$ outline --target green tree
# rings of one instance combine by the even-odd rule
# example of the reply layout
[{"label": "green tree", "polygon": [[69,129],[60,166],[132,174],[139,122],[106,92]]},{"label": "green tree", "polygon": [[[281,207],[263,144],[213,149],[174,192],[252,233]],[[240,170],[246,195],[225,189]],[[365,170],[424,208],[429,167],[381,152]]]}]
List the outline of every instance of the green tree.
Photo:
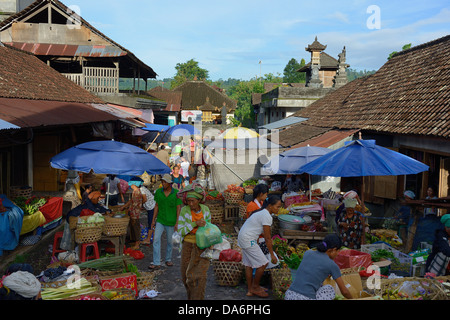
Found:
[{"label": "green tree", "polygon": [[[411,47],[411,43],[407,44],[406,44],[402,47],[402,51],[405,50],[409,49]],[[387,59],[388,60],[389,60],[397,53],[399,52],[396,51],[392,51],[394,52],[390,53]]]},{"label": "green tree", "polygon": [[295,58],[291,58],[285,67],[283,73],[283,82],[288,83],[304,83],[305,81],[305,73],[296,71],[305,65],[305,60],[303,59],[302,58],[300,64]]},{"label": "green tree", "polygon": [[171,83],[171,89],[172,89],[182,84],[187,81],[190,81],[195,79],[200,80],[207,80],[209,76],[209,71],[205,69],[199,67],[199,63],[193,59],[191,59],[184,63],[179,63],[174,67],[177,71],[176,75]]},{"label": "green tree", "polygon": [[237,109],[235,110],[234,119],[231,119],[233,124],[237,126],[240,124],[245,127],[253,127],[255,122],[255,118],[254,109],[252,103],[252,93],[264,93],[264,84],[260,81],[256,79],[252,79],[249,81],[241,81],[235,85],[230,88],[227,93],[233,99],[237,101]]}]

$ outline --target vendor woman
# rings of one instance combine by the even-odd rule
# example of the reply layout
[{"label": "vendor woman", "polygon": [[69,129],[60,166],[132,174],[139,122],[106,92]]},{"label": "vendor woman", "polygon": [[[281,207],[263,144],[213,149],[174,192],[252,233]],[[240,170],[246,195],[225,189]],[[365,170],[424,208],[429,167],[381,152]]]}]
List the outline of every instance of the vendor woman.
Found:
[{"label": "vendor woman", "polygon": [[204,203],[206,196],[205,190],[198,184],[194,182],[193,184],[188,186],[177,194],[182,199],[185,206],[181,209],[178,224],[178,231],[182,239],[181,266],[181,278],[187,292],[187,296],[188,300],[203,300],[205,295],[207,279],[207,274],[210,264],[210,259],[201,257],[201,254],[207,249],[200,249],[196,243],[196,233],[199,227],[204,227],[207,222],[211,222],[211,214],[209,209]]},{"label": "vendor woman", "polygon": [[428,257],[426,263],[426,272],[435,274],[437,276],[442,276],[446,275],[446,271],[448,267],[450,260],[450,214],[446,214],[442,216],[441,221],[444,226],[436,231],[431,253]]},{"label": "vendor woman", "polygon": [[254,211],[259,210],[262,206],[268,195],[269,189],[269,187],[265,184],[259,184],[254,187],[253,192],[253,200],[247,204],[245,219],[247,219]]},{"label": "vendor woman", "polygon": [[323,285],[323,282],[331,275],[335,281],[340,291],[344,297],[351,299],[352,297],[350,292],[342,280],[340,268],[334,261],[342,245],[340,238],[334,234],[329,234],[324,238],[323,242],[317,245],[317,250],[309,250],[305,252],[301,263],[296,273],[295,279],[285,294],[285,300],[333,300],[336,294],[334,288],[330,285]]},{"label": "vendor woman", "polygon": [[84,203],[79,205],[68,212],[66,218],[66,222],[64,227],[63,238],[62,236],[60,247],[65,250],[72,250],[71,238],[71,234],[69,222],[70,217],[79,217],[85,210],[93,212],[91,214],[98,212],[103,214],[106,213],[110,213],[112,211],[99,204],[99,200],[102,194],[98,191],[92,191],[88,196]]}]

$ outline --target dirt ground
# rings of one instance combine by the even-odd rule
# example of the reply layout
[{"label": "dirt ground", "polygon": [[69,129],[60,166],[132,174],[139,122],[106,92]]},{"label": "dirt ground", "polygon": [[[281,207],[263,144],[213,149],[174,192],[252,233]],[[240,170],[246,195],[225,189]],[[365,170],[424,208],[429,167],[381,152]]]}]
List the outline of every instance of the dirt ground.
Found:
[{"label": "dirt ground", "polygon": [[[13,252],[7,253],[7,255],[0,258],[0,271],[3,276],[5,269],[12,262],[21,262],[31,264],[36,275],[47,269],[51,259],[51,254],[48,247],[52,245],[54,232],[58,230],[62,230],[62,226],[59,227],[46,232],[43,237],[36,245],[28,247],[19,247]],[[174,247],[173,252],[173,266],[167,266],[163,263],[154,280],[154,284],[159,294],[150,300],[187,300],[186,292],[181,280],[180,263],[180,251]],[[244,278],[240,281],[238,286],[233,287],[223,286],[219,286],[216,282],[212,264],[208,271],[207,286],[205,300],[273,300],[272,292],[269,289],[269,298],[261,298],[254,296],[250,297],[246,296],[247,288]],[[139,260],[133,260],[133,263],[137,266],[140,271],[149,271],[148,267],[153,260],[153,249],[152,245],[148,246],[141,245],[141,250],[144,254],[144,258]],[[262,285],[270,289],[270,279],[269,275],[265,274],[261,282]],[[162,237],[161,256],[165,258],[166,238],[165,232]],[[146,216],[141,219],[142,224],[146,225]]]}]

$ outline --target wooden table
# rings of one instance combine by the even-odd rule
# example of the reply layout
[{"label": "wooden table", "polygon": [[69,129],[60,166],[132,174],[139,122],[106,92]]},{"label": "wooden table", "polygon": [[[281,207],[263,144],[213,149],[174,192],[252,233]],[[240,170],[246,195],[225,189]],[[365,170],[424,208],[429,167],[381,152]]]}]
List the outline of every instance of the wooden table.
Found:
[{"label": "wooden table", "polygon": [[114,245],[115,249],[115,256],[119,256],[123,255],[124,251],[125,239],[126,235],[118,236],[110,236],[102,235],[101,240],[111,241]]},{"label": "wooden table", "polygon": [[311,240],[323,240],[328,233],[329,232],[313,232],[296,230],[282,229],[280,227],[280,233],[281,237],[288,240],[289,245],[293,244],[296,240],[310,241]]}]

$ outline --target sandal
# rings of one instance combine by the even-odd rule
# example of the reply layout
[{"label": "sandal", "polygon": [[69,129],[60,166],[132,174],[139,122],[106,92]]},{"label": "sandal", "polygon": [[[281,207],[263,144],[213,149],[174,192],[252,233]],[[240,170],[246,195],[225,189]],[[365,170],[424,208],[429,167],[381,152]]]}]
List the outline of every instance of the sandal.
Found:
[{"label": "sandal", "polygon": [[168,261],[164,264],[166,264],[166,266],[173,266],[173,263],[170,261]]},{"label": "sandal", "polygon": [[153,270],[159,270],[160,269],[160,265],[156,265],[152,264],[149,266],[148,265],[148,269]]},{"label": "sandal", "polygon": [[265,298],[269,296],[269,294],[263,290],[260,290],[256,291],[250,291],[251,294],[252,292],[252,294],[262,298]]}]

